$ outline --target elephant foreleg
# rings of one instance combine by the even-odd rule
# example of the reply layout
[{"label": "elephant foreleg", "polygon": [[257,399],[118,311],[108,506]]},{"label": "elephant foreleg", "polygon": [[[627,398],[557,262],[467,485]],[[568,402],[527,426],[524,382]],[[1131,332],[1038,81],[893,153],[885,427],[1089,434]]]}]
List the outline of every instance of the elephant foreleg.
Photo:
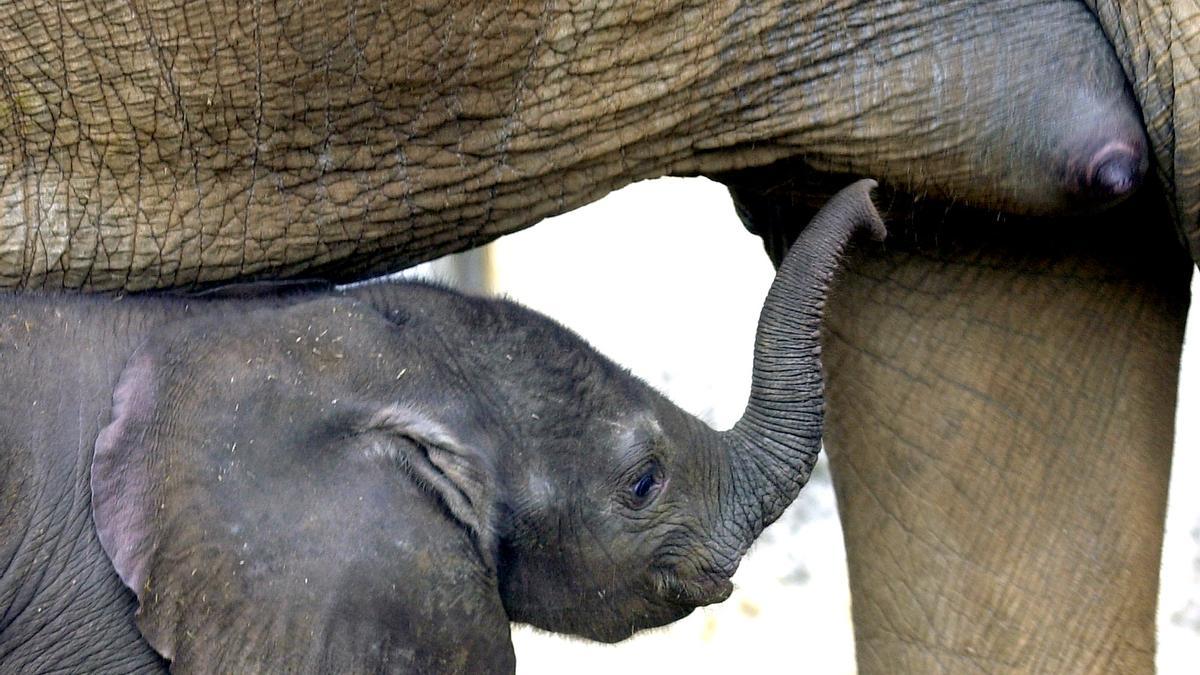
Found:
[{"label": "elephant foreleg", "polygon": [[825,348],[829,403],[826,437],[846,539],[860,673],[1153,673],[1159,560],[1172,446],[1179,358],[1187,306],[1190,265],[1169,237],[1145,243],[1155,225],[1131,216],[1110,225],[1041,224],[1020,236],[1005,228],[1010,244],[938,246],[934,251],[896,244],[864,253],[849,265],[830,302]]}]

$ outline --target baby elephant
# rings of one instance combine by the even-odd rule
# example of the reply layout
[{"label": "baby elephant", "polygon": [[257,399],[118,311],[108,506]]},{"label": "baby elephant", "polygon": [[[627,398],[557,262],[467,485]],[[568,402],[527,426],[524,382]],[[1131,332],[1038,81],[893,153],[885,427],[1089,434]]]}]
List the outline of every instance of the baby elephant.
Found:
[{"label": "baby elephant", "polygon": [[737,562],[759,533],[798,495],[816,459],[822,424],[819,323],[823,299],[841,250],[860,226],[882,238],[883,228],[869,199],[870,181],[860,181],[839,193],[804,232],[771,288],[759,327],[752,394],[745,415],[731,430],[715,433],[550,320],[509,302],[469,297],[427,284],[384,282],[342,290],[197,298],[5,296],[0,317],[0,371],[7,393],[0,402],[0,671],[89,672],[348,672],[513,673],[510,620],[602,641],[617,641],[728,597]]}]

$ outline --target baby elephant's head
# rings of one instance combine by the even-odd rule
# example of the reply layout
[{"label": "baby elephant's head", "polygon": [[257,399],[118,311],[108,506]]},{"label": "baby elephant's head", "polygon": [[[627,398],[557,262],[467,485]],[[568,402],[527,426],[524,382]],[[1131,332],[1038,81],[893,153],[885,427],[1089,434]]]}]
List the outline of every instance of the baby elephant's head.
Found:
[{"label": "baby elephant's head", "polygon": [[[738,485],[729,439],[679,409],[650,388],[571,338],[542,353],[541,362],[572,361],[570,385],[538,387],[523,399],[521,458],[505,469],[498,567],[501,596],[511,619],[543,628],[609,642],[621,640],[641,629],[665,624],[686,616],[695,607],[722,601],[732,592],[731,577],[756,525],[741,520],[751,513],[738,513],[731,491]],[[808,468],[786,471],[797,490]],[[530,342],[530,351],[540,351],[546,345],[537,340]],[[745,494],[745,506],[756,503],[760,495]],[[553,367],[545,374],[553,379],[566,373]]]},{"label": "baby elephant's head", "polygon": [[819,450],[823,404],[819,349],[819,322],[825,295],[843,248],[857,228],[868,227],[880,238],[884,230],[869,199],[870,181],[862,181],[838,194],[806,229],[781,268],[764,306],[757,336],[752,392],[744,417],[729,431],[718,432],[685,412],[557,326],[531,316],[512,317],[507,323],[520,339],[507,343],[526,367],[522,376],[497,387],[515,411],[513,453],[498,467],[503,477],[498,568],[502,599],[512,620],[602,641],[620,641],[638,630],[676,621],[697,607],[727,599],[740,559],[762,530],[783,512],[809,478]]},{"label": "baby elephant's head", "polygon": [[[763,308],[757,337],[751,396],[743,418],[727,431],[714,431],[602,356],[564,328],[511,302],[474,298],[424,284],[383,282],[339,292],[274,300],[193,302],[191,318],[169,324],[134,353],[117,385],[111,422],[97,438],[92,477],[93,508],[99,539],[120,577],[139,597],[139,629],[159,653],[207,670],[263,662],[290,668],[375,668],[414,656],[418,642],[454,652],[456,635],[507,634],[508,619],[603,641],[616,641],[728,597],[738,561],[765,526],[775,520],[807,481],[819,450],[823,405],[819,350],[820,311],[840,254],[853,233],[864,226],[883,236],[865,180],[842,191],[818,214],[785,260]],[[490,642],[470,648],[486,654]]]}]

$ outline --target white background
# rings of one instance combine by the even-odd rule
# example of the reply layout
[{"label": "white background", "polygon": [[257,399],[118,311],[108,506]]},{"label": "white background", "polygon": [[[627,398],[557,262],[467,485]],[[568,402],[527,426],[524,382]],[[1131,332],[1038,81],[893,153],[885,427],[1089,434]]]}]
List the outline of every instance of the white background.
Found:
[{"label": "white background", "polygon": [[[630,186],[595,203],[498,241],[491,250],[493,288],[570,326],[601,351],[664,392],[679,405],[722,429],[741,414],[748,393],[754,329],[773,271],[758,239],[746,233],[735,215],[724,187],[702,179],[660,179]],[[854,673],[848,594],[840,530],[827,473],[820,469],[791,510],[762,537],[735,577],[736,592],[725,604],[700,610],[677,624],[613,646],[589,644],[518,627],[514,634],[520,674],[637,672],[648,667],[695,674],[808,672],[822,674]],[[1200,409],[1200,323],[1193,314],[1185,347],[1179,421],[1160,606],[1160,674],[1192,673],[1200,645],[1200,492],[1194,486],[1200,473],[1200,420],[1186,412]]]}]

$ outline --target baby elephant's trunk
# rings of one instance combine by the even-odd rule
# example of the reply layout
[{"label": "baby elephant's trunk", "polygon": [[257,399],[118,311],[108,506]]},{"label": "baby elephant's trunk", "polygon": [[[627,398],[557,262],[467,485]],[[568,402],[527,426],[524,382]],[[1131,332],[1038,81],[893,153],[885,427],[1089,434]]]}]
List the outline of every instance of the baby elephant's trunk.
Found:
[{"label": "baby elephant's trunk", "polygon": [[765,301],[757,330],[751,394],[743,417],[723,437],[732,470],[733,488],[727,492],[720,510],[737,541],[728,542],[732,550],[723,551],[734,564],[765,527],[778,518],[808,480],[820,449],[824,404],[820,352],[820,324],[827,293],[843,252],[853,235],[863,228],[879,241],[885,236],[884,226],[869,196],[874,180],[860,180],[837,193],[816,215],[788,252]]}]

